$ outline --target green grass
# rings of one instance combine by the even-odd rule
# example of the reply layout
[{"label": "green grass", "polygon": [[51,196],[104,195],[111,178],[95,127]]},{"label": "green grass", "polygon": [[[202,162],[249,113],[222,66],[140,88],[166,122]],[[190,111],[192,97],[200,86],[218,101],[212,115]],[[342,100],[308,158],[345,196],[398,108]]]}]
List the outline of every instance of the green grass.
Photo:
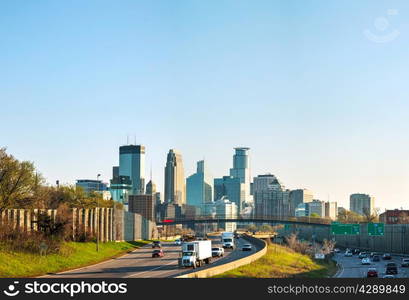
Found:
[{"label": "green grass", "polygon": [[321,278],[331,276],[336,272],[336,265],[332,260],[326,261],[316,261],[305,255],[295,252],[289,248],[274,244],[268,246],[267,254],[254,262],[215,276],[213,278],[298,278]]},{"label": "green grass", "polygon": [[115,257],[130,251],[145,244],[150,243],[147,241],[139,241],[135,242],[114,242],[100,243],[99,252],[96,252],[96,245],[92,242],[81,243],[77,242],[67,242],[62,245],[59,253],[42,256],[35,254],[20,252],[12,252],[5,250],[0,247],[0,278],[21,277],[30,277],[42,275],[49,273],[59,272],[84,266],[100,262],[112,257]]}]

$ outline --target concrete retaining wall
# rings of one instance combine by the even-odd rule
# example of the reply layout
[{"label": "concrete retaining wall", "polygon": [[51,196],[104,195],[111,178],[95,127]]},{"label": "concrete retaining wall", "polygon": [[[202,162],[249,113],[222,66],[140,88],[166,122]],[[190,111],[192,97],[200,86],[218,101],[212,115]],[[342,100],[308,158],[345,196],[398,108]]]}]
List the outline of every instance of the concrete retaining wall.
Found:
[{"label": "concrete retaining wall", "polygon": [[242,236],[247,240],[257,247],[262,249],[257,252],[249,256],[224,264],[212,267],[206,269],[191,273],[175,277],[177,278],[206,278],[214,276],[250,263],[258,259],[267,253],[267,245],[265,241],[248,236]]},{"label": "concrete retaining wall", "polygon": [[[153,239],[157,238],[157,232],[156,223],[146,219],[140,215],[135,213],[127,212],[122,209],[112,208],[95,208],[91,209],[79,208],[72,208],[69,213],[73,240],[81,240],[82,235],[95,236],[98,234],[101,242],[112,241],[131,241],[145,239]],[[37,231],[38,227],[37,221],[40,213],[46,213],[52,220],[56,220],[58,214],[58,210],[34,209],[8,209],[0,212],[0,226],[5,225],[9,225],[14,229],[26,232]]]}]

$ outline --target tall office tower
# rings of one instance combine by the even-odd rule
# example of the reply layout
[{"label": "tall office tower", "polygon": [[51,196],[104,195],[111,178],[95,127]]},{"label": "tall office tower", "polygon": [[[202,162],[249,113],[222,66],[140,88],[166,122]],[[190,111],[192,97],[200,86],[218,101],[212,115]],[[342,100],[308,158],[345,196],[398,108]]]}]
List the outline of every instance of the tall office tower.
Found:
[{"label": "tall office tower", "polygon": [[313,201],[313,195],[312,191],[305,189],[295,189],[297,190],[292,190],[290,193],[290,214],[291,216],[295,216],[295,211],[299,204],[304,203],[308,203],[312,201]]},{"label": "tall office tower", "polygon": [[373,214],[374,212],[374,204],[375,198],[367,194],[363,194],[357,193],[358,194],[354,194],[350,195],[350,210],[360,215]]},{"label": "tall office tower", "polygon": [[253,199],[250,192],[251,186],[251,182],[250,165],[248,152],[251,148],[243,147],[235,148],[235,153],[233,157],[233,168],[230,169],[230,176],[234,178],[239,178],[240,182],[244,184],[244,203],[251,203]]},{"label": "tall office tower", "polygon": [[239,213],[241,212],[244,206],[245,200],[245,187],[244,183],[241,183],[239,178],[234,178],[231,176],[224,176],[221,178],[214,178],[214,200],[217,201],[225,197],[232,202],[236,204],[238,209]]},{"label": "tall office tower", "polygon": [[126,145],[120,147],[119,170],[119,176],[129,176],[132,182],[132,189],[129,195],[135,195],[144,194],[145,182],[145,147],[141,145]]},{"label": "tall office tower", "polygon": [[255,209],[255,213],[256,217],[288,217],[290,213],[290,190],[286,189],[282,183],[275,176],[271,174],[267,174],[265,175],[260,175],[254,178],[253,188],[253,192]]},{"label": "tall office tower", "polygon": [[188,205],[195,206],[199,207],[204,204],[209,203],[213,201],[213,178],[208,171],[205,164],[205,160],[197,161],[197,169],[196,173],[188,177],[186,183],[186,200]]},{"label": "tall office tower", "polygon": [[338,214],[338,209],[337,202],[331,202],[327,201],[329,202],[325,202],[325,217],[331,219],[331,220],[335,220],[337,218]]},{"label": "tall office tower", "polygon": [[167,156],[167,160],[165,168],[165,190],[164,201],[167,203],[171,203],[179,205],[184,205],[186,202],[186,191],[184,172],[182,157],[179,151],[172,149],[170,149]]}]

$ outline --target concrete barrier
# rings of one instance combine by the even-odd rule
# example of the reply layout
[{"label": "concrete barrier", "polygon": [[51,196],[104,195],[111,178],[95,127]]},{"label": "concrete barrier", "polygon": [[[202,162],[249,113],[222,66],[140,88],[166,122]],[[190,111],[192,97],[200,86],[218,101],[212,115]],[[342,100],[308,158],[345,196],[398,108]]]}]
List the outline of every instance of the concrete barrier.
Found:
[{"label": "concrete barrier", "polygon": [[263,240],[257,239],[250,236],[242,236],[247,240],[257,247],[262,249],[253,254],[234,261],[224,264],[208,268],[194,272],[178,276],[175,278],[206,278],[214,276],[250,263],[264,256],[267,252],[267,243]]}]

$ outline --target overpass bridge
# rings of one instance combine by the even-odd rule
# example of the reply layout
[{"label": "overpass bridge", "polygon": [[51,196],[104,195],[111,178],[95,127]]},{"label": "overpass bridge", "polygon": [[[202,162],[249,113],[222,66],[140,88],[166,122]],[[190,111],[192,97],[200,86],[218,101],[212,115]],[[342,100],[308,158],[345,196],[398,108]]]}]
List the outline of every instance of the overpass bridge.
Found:
[{"label": "overpass bridge", "polygon": [[157,221],[157,225],[183,225],[206,224],[222,223],[231,222],[245,224],[250,224],[254,223],[259,224],[261,223],[275,225],[282,224],[297,225],[314,226],[326,228],[330,228],[331,221],[326,219],[317,218],[299,217],[239,217],[235,218],[221,217],[201,216],[203,217],[187,218],[166,219]]}]

